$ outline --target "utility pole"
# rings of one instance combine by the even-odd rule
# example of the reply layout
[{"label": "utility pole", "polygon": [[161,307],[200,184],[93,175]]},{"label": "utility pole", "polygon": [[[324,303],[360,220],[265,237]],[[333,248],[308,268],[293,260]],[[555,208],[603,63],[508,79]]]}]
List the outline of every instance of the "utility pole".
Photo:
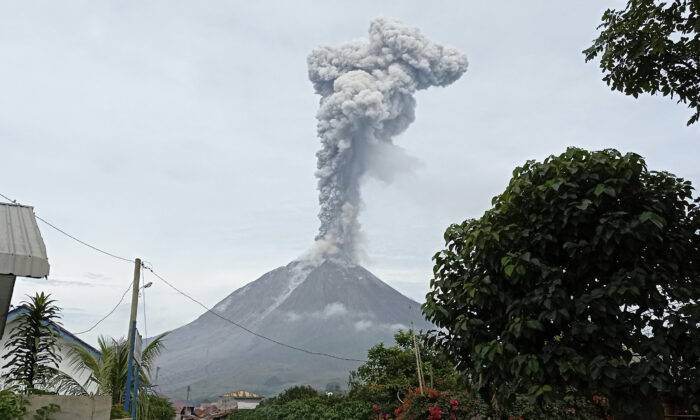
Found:
[{"label": "utility pole", "polygon": [[[131,311],[128,336],[129,338],[129,351],[127,375],[126,395],[125,402],[125,411],[128,413],[133,411],[130,408],[132,384],[133,362],[136,327],[136,320],[138,304],[139,282],[141,270],[141,259],[136,257],[135,262],[132,292]],[[136,407],[136,393],[134,393],[133,407]],[[136,374],[138,379],[139,370],[136,368]],[[137,379],[135,382],[138,384]]]},{"label": "utility pole", "polygon": [[135,262],[133,282],[132,290],[131,311],[130,317],[128,334],[129,340],[130,345],[133,345],[134,340],[134,336],[133,325],[135,324],[136,320],[138,304],[139,285],[141,265],[141,258],[136,258]]}]

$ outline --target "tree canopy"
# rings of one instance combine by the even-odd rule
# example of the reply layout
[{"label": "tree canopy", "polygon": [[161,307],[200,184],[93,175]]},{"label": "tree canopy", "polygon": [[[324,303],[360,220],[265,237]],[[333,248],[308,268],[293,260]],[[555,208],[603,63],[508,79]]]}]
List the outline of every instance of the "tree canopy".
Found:
[{"label": "tree canopy", "polygon": [[36,389],[47,389],[50,381],[54,376],[61,361],[58,343],[58,334],[49,323],[60,325],[60,309],[50,295],[42,292],[28,297],[28,300],[22,301],[20,306],[21,310],[16,319],[16,326],[12,329],[6,347],[10,350],[2,357],[9,361],[2,368],[9,368],[8,377],[9,381],[17,385],[26,392],[32,392]]},{"label": "tree canopy", "polygon": [[700,216],[691,183],[666,172],[649,171],[641,156],[631,153],[623,155],[612,149],[594,152],[570,148],[564,154],[547,158],[544,162],[529,161],[516,169],[506,190],[492,201],[493,207],[481,217],[450,226],[445,233],[446,248],[435,255],[434,277],[422,311],[440,328],[437,339],[462,370],[472,372],[482,392],[502,403],[519,391],[539,400],[564,399],[568,393],[609,397],[616,419],[633,412],[637,419],[657,408],[659,399],[674,400],[697,409],[700,402],[700,335],[696,333],[700,323]]},{"label": "tree canopy", "polygon": [[665,96],[677,97],[679,102],[686,103],[694,112],[687,125],[695,123],[700,117],[700,0],[659,1],[655,0],[629,0],[624,10],[607,9],[603,16],[599,36],[584,53],[588,61],[600,56],[600,66],[604,74],[603,80],[613,89],[635,97],[642,93],[655,94],[659,92]]}]

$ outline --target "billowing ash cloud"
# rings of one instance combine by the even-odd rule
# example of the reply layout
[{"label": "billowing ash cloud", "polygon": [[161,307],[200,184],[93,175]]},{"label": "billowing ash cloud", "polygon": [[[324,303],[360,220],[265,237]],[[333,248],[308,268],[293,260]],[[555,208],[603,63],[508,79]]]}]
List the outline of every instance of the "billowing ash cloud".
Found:
[{"label": "billowing ash cloud", "polygon": [[446,86],[457,80],[467,70],[467,58],[457,50],[439,45],[429,40],[418,30],[391,19],[380,18],[371,21],[368,40],[359,40],[336,46],[324,46],[314,49],[308,58],[309,76],[316,92],[321,95],[317,129],[323,148],[317,152],[318,182],[321,224],[317,238],[317,248],[325,254],[339,254],[352,260],[356,258],[359,230],[358,215],[360,202],[360,178],[375,165],[380,165],[387,159],[375,159],[375,155],[387,153],[387,148],[398,150],[392,143],[393,138],[404,131],[414,121],[415,91],[434,86]]}]

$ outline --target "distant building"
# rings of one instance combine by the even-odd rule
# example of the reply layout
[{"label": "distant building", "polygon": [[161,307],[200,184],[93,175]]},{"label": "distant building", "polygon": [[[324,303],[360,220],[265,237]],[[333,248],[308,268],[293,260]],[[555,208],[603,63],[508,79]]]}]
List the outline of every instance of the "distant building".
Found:
[{"label": "distant building", "polygon": [[186,420],[195,419],[195,408],[192,404],[178,402],[174,402],[172,405],[174,409],[175,415],[174,420]]},{"label": "distant building", "polygon": [[254,393],[239,390],[228,394],[222,395],[219,401],[216,405],[220,410],[237,409],[253,409],[258,406],[264,397]]},{"label": "distant building", "polygon": [[[65,329],[61,326],[50,321],[49,325],[58,335],[57,345],[58,343],[59,353],[62,359],[59,365],[59,370],[69,375],[81,384],[84,384],[92,372],[88,370],[77,370],[70,362],[70,349],[72,345],[79,345],[92,354],[97,357],[102,357],[99,351]],[[4,330],[3,336],[0,340],[0,358],[10,351],[6,346],[11,331],[17,324],[17,316],[27,309],[20,307],[12,310],[7,314],[7,321]],[[6,378],[9,368],[5,369],[0,369],[0,378]],[[91,384],[87,389],[88,392],[96,392],[97,388],[97,384]],[[4,363],[0,365],[1,366],[8,361],[0,359]]]}]

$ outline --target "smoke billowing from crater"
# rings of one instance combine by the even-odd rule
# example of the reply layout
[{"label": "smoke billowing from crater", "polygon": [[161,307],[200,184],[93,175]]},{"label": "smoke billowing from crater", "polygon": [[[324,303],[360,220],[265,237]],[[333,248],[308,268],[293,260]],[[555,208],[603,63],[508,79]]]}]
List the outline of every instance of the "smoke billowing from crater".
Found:
[{"label": "smoke billowing from crater", "polygon": [[317,172],[321,221],[315,251],[326,256],[337,256],[355,261],[358,253],[357,245],[360,229],[358,218],[361,203],[360,182],[365,173],[384,173],[398,168],[372,168],[387,159],[375,159],[377,155],[395,152],[404,155],[392,142],[393,138],[404,131],[414,121],[415,91],[434,86],[446,86],[457,80],[467,69],[467,58],[455,49],[439,45],[426,38],[417,28],[409,27],[395,20],[380,18],[371,21],[368,40],[359,40],[336,46],[322,46],[314,49],[308,58],[309,76],[316,92],[321,96],[317,129],[323,147],[317,153]]}]

